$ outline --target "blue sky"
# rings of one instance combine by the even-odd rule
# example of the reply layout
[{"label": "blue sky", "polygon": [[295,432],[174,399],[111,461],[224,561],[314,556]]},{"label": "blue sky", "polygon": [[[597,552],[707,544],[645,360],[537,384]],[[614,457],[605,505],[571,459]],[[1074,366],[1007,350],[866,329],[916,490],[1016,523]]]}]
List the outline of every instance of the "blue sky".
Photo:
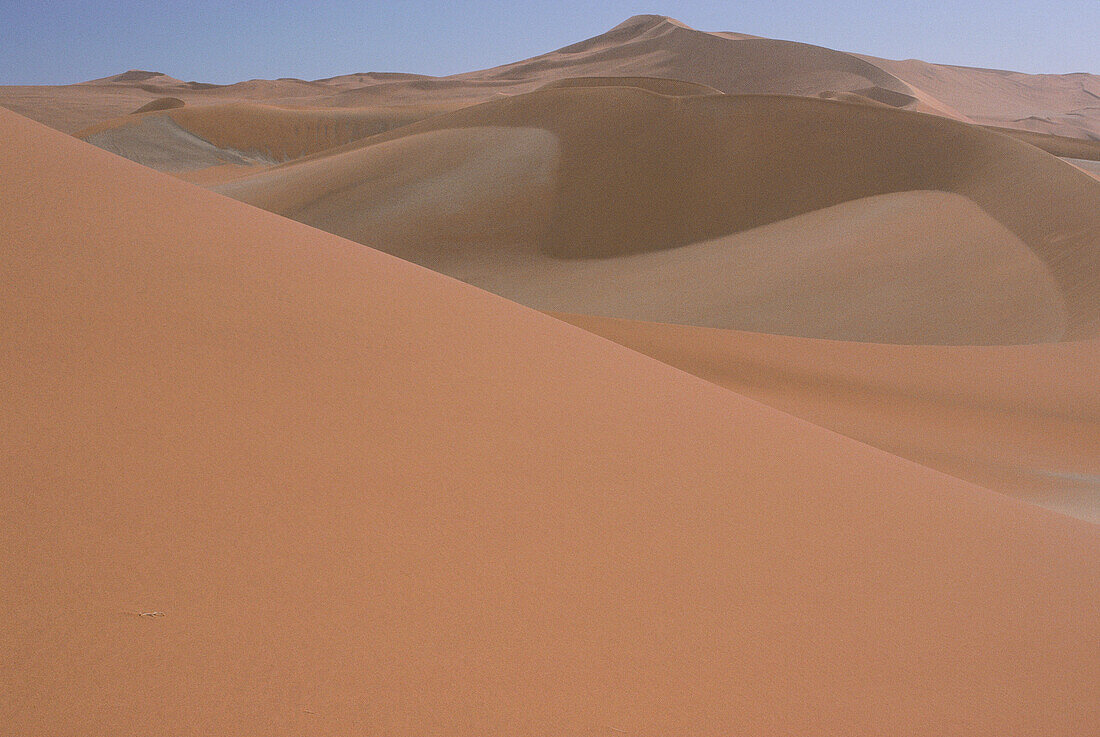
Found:
[{"label": "blue sky", "polygon": [[290,76],[309,79],[359,71],[401,71],[441,75],[498,65],[545,52],[603,32],[630,16],[644,12],[669,15],[702,30],[727,30],[798,41],[892,58],[919,58],[936,62],[1054,73],[1081,71],[1100,73],[1100,0],[927,0],[915,3],[909,0],[761,0],[646,3],[611,0],[563,0],[552,3],[450,0],[410,0],[406,2],[373,2],[369,0],[241,0],[160,0],[0,0],[0,84],[54,84],[81,81],[135,68],[157,70],[183,79],[225,83],[249,78]]}]

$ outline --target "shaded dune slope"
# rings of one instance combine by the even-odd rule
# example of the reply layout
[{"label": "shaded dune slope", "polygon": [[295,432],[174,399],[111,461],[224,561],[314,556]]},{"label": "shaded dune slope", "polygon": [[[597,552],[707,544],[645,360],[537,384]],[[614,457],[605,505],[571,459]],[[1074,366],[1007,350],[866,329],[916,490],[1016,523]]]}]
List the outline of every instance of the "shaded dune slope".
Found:
[{"label": "shaded dune slope", "polygon": [[166,97],[161,97],[155,99],[133,111],[133,114],[138,114],[184,107],[185,103],[178,98]]},{"label": "shaded dune slope", "polygon": [[10,564],[0,569],[0,723],[21,735],[274,734],[424,734],[670,732],[784,734],[1085,734],[1097,729],[1097,528],[1021,504],[810,425],[537,313],[355,244],[197,189],[0,110],[2,195],[10,207],[0,222],[1,324],[3,438],[0,537]]},{"label": "shaded dune slope", "polygon": [[[448,106],[432,105],[387,106],[349,110],[286,108],[245,103],[232,103],[220,105],[193,106],[173,110],[156,116],[148,115],[136,120],[132,117],[109,120],[77,132],[75,136],[120,155],[135,154],[127,157],[149,165],[135,155],[144,149],[157,148],[157,137],[166,126],[176,127],[211,146],[263,161],[284,161],[297,158],[371,136],[452,109]],[[172,172],[173,156],[165,154],[154,168]],[[176,154],[181,160],[187,157],[183,154]]]},{"label": "shaded dune slope", "polygon": [[[983,297],[1019,293],[1038,305],[1035,320],[1024,316],[1033,306],[1019,304],[996,325],[978,324],[956,332],[951,313],[921,326],[925,313],[900,314],[898,327],[862,334],[805,326],[777,315],[769,328],[737,321],[735,311],[716,319],[713,309],[719,290],[696,315],[610,315],[832,337],[899,342],[1029,342],[1090,337],[1100,328],[1100,290],[1096,289],[1100,257],[1100,190],[1089,176],[1043,152],[1005,136],[932,116],[817,99],[764,96],[667,96],[627,87],[551,89],[466,108],[225,185],[220,192],[459,276],[464,262],[486,264],[494,253],[523,266],[523,258],[565,260],[617,259],[626,268],[653,271],[661,264],[624,258],[663,252],[668,260],[685,259],[683,248],[840,205],[865,209],[876,196],[925,191],[957,195],[945,210],[909,196],[898,199],[901,233],[867,229],[863,246],[905,263],[887,265],[896,281],[921,275],[904,264],[928,266],[929,248],[947,248],[968,239],[961,257],[992,265],[988,284],[978,268],[947,265],[963,278],[976,272],[980,283],[954,306],[974,318],[997,322],[1005,305]],[[485,131],[545,131],[527,136],[526,148],[514,148],[511,167],[500,171],[498,186],[453,197],[458,163],[475,157],[455,152],[490,149]],[[931,306],[956,287],[947,281],[886,310],[902,309],[915,299]],[[771,291],[801,290],[813,275],[794,274]],[[848,269],[844,253],[833,253],[822,268]],[[973,227],[951,241],[952,218]],[[850,280],[839,274],[831,299],[838,300]],[[572,312],[568,304],[533,302],[536,306]],[[670,294],[691,288],[686,283],[663,286]],[[412,162],[405,173],[391,171],[398,160]],[[510,214],[513,200],[527,204]],[[507,295],[525,302],[522,290]],[[718,245],[711,252],[737,253]],[[479,183],[494,178],[488,169]]]}]

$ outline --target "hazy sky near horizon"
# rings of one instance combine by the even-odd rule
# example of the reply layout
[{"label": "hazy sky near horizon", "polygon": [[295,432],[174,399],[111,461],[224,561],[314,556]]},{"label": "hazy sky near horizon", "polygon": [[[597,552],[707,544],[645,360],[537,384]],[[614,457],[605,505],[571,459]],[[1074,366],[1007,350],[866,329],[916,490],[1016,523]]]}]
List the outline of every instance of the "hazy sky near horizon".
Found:
[{"label": "hazy sky near horizon", "polygon": [[223,83],[252,78],[294,77],[311,79],[362,71],[397,71],[444,75],[494,66],[543,53],[604,32],[634,14],[666,14],[700,30],[740,32],[891,58],[919,58],[932,62],[1054,73],[1083,71],[1100,74],[1100,0],[766,0],[762,2],[713,1],[641,3],[636,0],[563,0],[553,3],[453,0],[409,0],[405,2],[374,2],[370,0],[243,0],[228,3],[223,0],[0,0],[0,84],[61,84],[87,80],[135,68],[159,71],[181,79]]}]

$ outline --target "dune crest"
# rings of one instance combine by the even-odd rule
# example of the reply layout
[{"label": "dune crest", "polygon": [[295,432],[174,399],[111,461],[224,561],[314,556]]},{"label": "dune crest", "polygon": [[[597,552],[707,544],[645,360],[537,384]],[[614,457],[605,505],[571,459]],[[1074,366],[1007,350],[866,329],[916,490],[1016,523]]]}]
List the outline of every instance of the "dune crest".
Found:
[{"label": "dune crest", "polygon": [[[627,85],[547,89],[455,111],[217,187],[225,194],[437,269],[542,309],[852,340],[912,343],[1022,343],[1092,338],[1100,327],[1100,295],[1095,288],[1100,261],[1100,188],[1086,175],[1029,146],[976,127],[903,111],[791,97],[706,95],[670,97]],[[453,209],[436,199],[409,201],[409,209],[385,210],[409,183],[391,174],[395,160],[383,153],[400,140],[405,161],[444,161],[448,147],[466,148],[462,131],[503,127],[546,130],[557,139],[561,157],[539,219],[502,204],[488,220],[483,209],[463,222],[477,237],[435,229],[436,211]],[[829,243],[845,243],[843,231],[861,218],[849,246],[835,250]],[[446,145],[424,133],[449,131]],[[428,176],[425,164],[411,167],[412,177]],[[834,215],[808,215],[843,205]],[[955,196],[907,195],[922,190]],[[873,198],[890,194],[892,206]]]},{"label": "dune crest", "polygon": [[167,97],[162,97],[145,104],[132,112],[131,114],[139,114],[143,113],[184,107],[185,103],[181,100],[177,98]]}]

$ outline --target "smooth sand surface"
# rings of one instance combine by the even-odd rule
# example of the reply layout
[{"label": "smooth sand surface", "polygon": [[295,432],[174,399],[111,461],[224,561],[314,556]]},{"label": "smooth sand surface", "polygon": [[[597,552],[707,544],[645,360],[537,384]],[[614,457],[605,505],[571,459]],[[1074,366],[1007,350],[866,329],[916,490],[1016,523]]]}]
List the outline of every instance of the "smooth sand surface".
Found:
[{"label": "smooth sand surface", "polygon": [[1068,158],[1066,160],[1070,163],[1097,178],[1100,178],[1100,162],[1088,160]]},{"label": "smooth sand surface", "polygon": [[84,136],[84,140],[107,151],[120,155],[145,166],[162,171],[183,172],[227,165],[248,166],[263,166],[277,163],[272,159],[263,157],[259,152],[247,152],[217,146],[185,129],[168,116],[144,116],[137,122],[112,128]]},{"label": "smooth sand surface", "polygon": [[[1100,188],[1092,178],[1050,155],[1000,134],[931,116],[825,100],[769,96],[701,95],[675,98],[631,87],[554,88],[459,110],[216,187],[222,193],[433,268],[541,309],[828,338],[901,343],[991,344],[1040,342],[1093,337],[1100,328]],[[499,138],[513,130],[512,143],[489,142],[485,130]]]},{"label": "smooth sand surface", "polygon": [[1099,532],[1092,525],[1010,499],[845,438],[515,304],[358,245],[200,190],[3,111],[3,293],[4,454],[0,522],[6,564],[0,570],[1,723],[21,735],[274,734],[731,734],[1085,734],[1097,727]]},{"label": "smooth sand surface", "polygon": [[1031,75],[1012,71],[984,69],[927,63],[919,60],[897,61],[864,57],[873,64],[905,79],[908,83],[964,113],[974,121],[1021,129],[1097,140],[1100,136],[1100,75],[1085,73]]},{"label": "smooth sand surface", "polygon": [[737,392],[901,456],[1016,497],[1095,522],[1100,522],[1100,397],[1096,385],[1096,367],[1100,359],[1100,345],[1097,341],[1019,346],[904,346],[816,340],[574,315],[558,315],[565,320]]}]

